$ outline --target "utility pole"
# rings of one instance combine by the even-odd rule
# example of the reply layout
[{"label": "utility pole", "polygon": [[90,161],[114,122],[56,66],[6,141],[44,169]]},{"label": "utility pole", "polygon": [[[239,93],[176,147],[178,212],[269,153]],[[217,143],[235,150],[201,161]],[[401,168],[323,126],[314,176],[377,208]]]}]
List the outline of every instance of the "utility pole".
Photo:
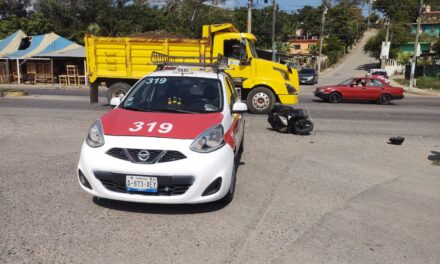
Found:
[{"label": "utility pole", "polygon": [[253,0],[248,0],[248,9],[247,26],[247,33],[251,33],[252,27],[252,10]]},{"label": "utility pole", "polygon": [[322,50],[323,46],[324,32],[325,20],[325,16],[327,12],[327,0],[323,0],[323,9],[321,23],[320,39],[319,54],[317,64],[317,71],[318,75],[320,74],[321,64]]},{"label": "utility pole", "polygon": [[[390,23],[391,23],[389,18],[388,17],[386,24],[386,32],[385,45],[388,46],[389,38]],[[386,59],[387,58],[383,57],[381,59],[381,69],[385,69],[386,63]]]},{"label": "utility pole", "polygon": [[420,0],[420,7],[418,16],[417,21],[417,25],[416,36],[414,46],[414,51],[412,60],[411,65],[410,80],[409,87],[412,88],[413,88],[415,79],[414,76],[415,76],[415,72],[417,56],[418,49],[419,43],[419,39],[421,23],[421,18],[423,10],[423,0]]},{"label": "utility pole", "polygon": [[272,7],[273,7],[272,22],[272,61],[276,61],[276,51],[275,34],[276,16],[276,2],[277,1],[273,0]]},{"label": "utility pole", "polygon": [[370,22],[371,8],[371,4],[372,0],[368,0],[368,11],[367,26],[367,31],[369,31],[370,27]]}]

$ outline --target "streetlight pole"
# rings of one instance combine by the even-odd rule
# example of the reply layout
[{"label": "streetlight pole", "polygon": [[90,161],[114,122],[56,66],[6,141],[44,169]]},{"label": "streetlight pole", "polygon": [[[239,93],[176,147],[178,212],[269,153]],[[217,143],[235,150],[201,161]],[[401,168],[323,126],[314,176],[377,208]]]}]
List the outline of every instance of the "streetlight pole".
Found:
[{"label": "streetlight pole", "polygon": [[276,16],[276,1],[274,0],[273,1],[272,6],[273,4],[272,28],[272,61],[276,61],[276,51],[275,34]]},{"label": "streetlight pole", "polygon": [[324,35],[325,17],[325,16],[327,12],[327,0],[323,0],[323,10],[322,14],[321,23],[320,39],[319,54],[317,64],[317,71],[318,75],[320,74],[321,66],[321,62],[323,43]]},{"label": "streetlight pole", "polygon": [[414,51],[412,60],[411,65],[410,81],[409,86],[411,88],[413,88],[415,79],[415,72],[417,56],[419,43],[419,39],[421,23],[421,19],[423,8],[423,0],[420,0],[420,7],[418,16],[417,21],[417,25],[416,36],[414,46]]},{"label": "streetlight pole", "polygon": [[252,8],[253,0],[248,0],[248,9],[247,26],[247,33],[251,33],[252,27]]}]

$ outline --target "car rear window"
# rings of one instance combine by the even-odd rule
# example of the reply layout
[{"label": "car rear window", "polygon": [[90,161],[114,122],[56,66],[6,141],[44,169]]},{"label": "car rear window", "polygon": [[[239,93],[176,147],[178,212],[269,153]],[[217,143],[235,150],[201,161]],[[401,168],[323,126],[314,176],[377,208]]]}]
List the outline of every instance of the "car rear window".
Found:
[{"label": "car rear window", "polygon": [[379,71],[372,72],[372,75],[385,76],[387,76],[387,73],[385,72],[380,71]]}]

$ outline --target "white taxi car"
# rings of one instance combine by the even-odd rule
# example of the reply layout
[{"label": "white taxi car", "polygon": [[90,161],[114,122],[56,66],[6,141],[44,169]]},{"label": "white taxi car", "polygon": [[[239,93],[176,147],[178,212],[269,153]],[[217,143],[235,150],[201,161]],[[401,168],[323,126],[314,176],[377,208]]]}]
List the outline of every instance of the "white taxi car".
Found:
[{"label": "white taxi car", "polygon": [[243,148],[244,126],[243,112],[247,111],[247,106],[239,100],[231,79],[224,72],[209,71],[202,68],[178,68],[153,72],[136,83],[123,99],[113,98],[111,104],[117,107],[105,114],[91,126],[82,147],[78,168],[78,174],[80,185],[85,191],[96,197],[133,202],[152,203],[201,203],[219,200],[230,203],[234,194],[238,157]]}]

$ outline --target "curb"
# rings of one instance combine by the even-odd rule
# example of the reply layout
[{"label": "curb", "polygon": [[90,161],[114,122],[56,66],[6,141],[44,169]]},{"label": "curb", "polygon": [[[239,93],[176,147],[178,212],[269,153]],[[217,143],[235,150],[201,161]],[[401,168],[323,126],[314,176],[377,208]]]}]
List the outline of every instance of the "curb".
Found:
[{"label": "curb", "polygon": [[4,97],[16,97],[27,96],[28,94],[27,92],[23,91],[6,91],[8,90],[1,92],[1,96]]},{"label": "curb", "polygon": [[415,95],[434,96],[440,96],[440,90],[439,92],[435,91],[428,91],[424,89],[416,88],[417,87],[410,88],[409,86],[403,85],[390,78],[390,83],[394,86],[398,87],[402,87],[406,93],[415,94]]}]

